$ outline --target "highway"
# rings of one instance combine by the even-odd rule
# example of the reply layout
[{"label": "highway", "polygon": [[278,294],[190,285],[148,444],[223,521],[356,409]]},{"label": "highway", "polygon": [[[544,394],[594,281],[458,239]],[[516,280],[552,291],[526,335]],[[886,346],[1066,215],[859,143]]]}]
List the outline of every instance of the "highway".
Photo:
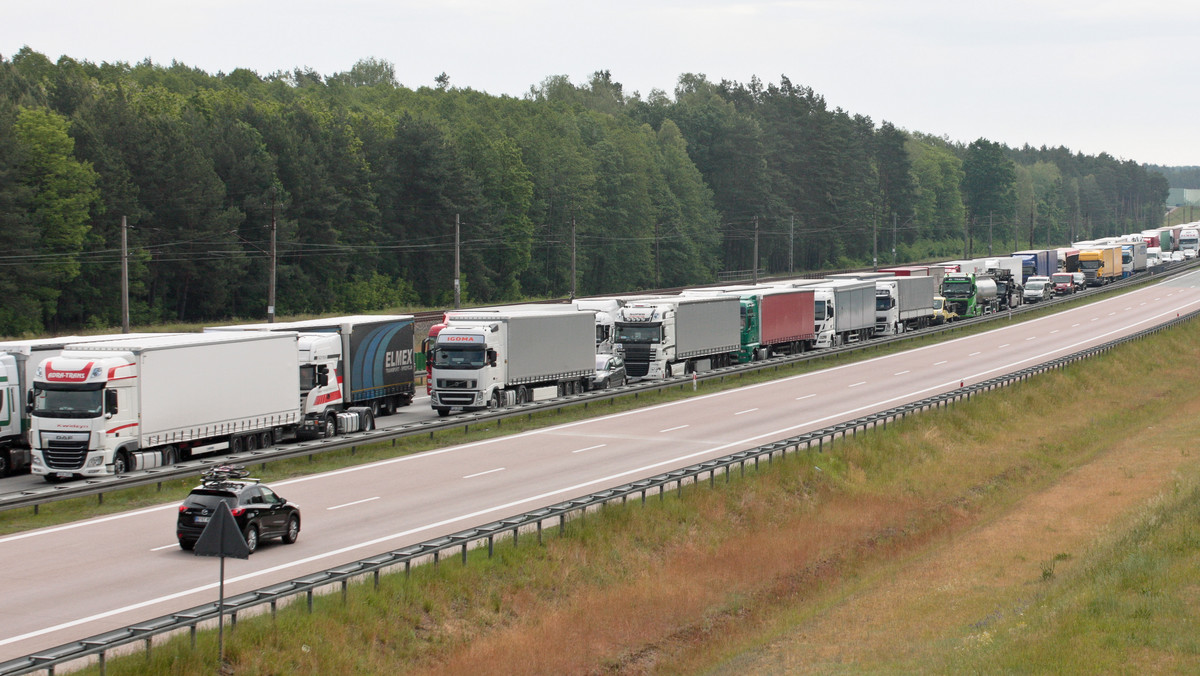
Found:
[{"label": "highway", "polygon": [[[226,561],[226,595],[236,594],[569,498],[793,435],[1014,371],[1154,326],[1200,307],[1200,274],[1190,273],[1109,299],[1034,320],[1001,326],[980,334],[874,359],[723,392],[702,395],[671,403],[273,484],[278,493],[302,506],[304,524],[297,544],[264,543],[248,561]],[[173,539],[177,502],[166,505],[0,538],[0,557],[7,575],[5,592],[0,598],[0,661],[215,600],[218,561],[181,551]],[[418,400],[412,411],[428,412],[427,405]]]}]

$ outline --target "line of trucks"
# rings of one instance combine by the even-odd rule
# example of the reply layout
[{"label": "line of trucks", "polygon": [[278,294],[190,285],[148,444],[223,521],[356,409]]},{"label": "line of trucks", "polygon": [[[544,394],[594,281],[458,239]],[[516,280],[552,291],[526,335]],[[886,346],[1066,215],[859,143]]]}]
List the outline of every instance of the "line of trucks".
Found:
[{"label": "line of trucks", "polygon": [[415,392],[414,319],[411,315],[335,317],[307,322],[215,327],[202,333],[110,335],[0,342],[0,461],[5,474],[27,467],[51,482],[65,478],[109,475],[168,465],[203,453],[250,451],[288,441],[318,438],[373,428],[375,417],[411,403]]},{"label": "line of trucks", "polygon": [[[293,440],[325,437],[373,427],[375,418],[411,404],[414,394],[414,318],[410,315],[364,315],[284,323],[212,327],[199,334],[126,334],[0,342],[0,475],[27,468],[49,480],[114,474],[172,464],[201,453],[258,449]],[[430,405],[441,417],[455,409],[478,410],[552,398],[589,389],[596,380],[598,356],[619,356],[629,380],[664,378],[905,332],[961,317],[979,316],[1019,305],[1023,281],[1061,271],[1084,274],[1087,284],[1100,284],[1123,273],[1121,251],[1133,249],[1133,270],[1145,269],[1148,234],[1144,240],[1069,249],[1018,252],[1010,256],[746,285],[694,288],[676,294],[582,299],[559,305],[519,305],[448,312],[424,342]]]}]

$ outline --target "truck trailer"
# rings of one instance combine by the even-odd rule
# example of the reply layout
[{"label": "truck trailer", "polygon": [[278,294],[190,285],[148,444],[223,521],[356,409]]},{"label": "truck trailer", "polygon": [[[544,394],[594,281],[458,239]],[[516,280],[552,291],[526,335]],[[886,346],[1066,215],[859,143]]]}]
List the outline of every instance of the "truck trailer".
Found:
[{"label": "truck trailer", "polygon": [[595,319],[591,311],[570,312],[529,310],[500,312],[455,311],[446,313],[445,325],[433,339],[430,404],[439,416],[447,416],[455,406],[470,411],[501,407],[582,392],[587,389],[589,377],[595,372]]},{"label": "truck trailer", "polygon": [[924,328],[932,324],[934,312],[934,298],[939,292],[934,276],[902,276],[875,280],[876,312],[875,335],[894,335],[905,331]]},{"label": "truck trailer", "polygon": [[[41,361],[34,380],[31,434],[33,473],[52,481],[73,476],[98,476],[168,465],[201,453],[253,450],[303,435],[301,428],[310,421],[310,428],[323,435],[373,427],[369,409],[355,408],[336,414],[304,411],[306,396],[298,376],[298,334],[293,332],[245,331],[164,335],[137,339],[67,345],[60,355]],[[329,397],[340,390],[325,375],[315,374],[313,388]]]},{"label": "truck trailer", "polygon": [[774,287],[769,285],[740,285],[728,287],[700,287],[681,291],[682,296],[733,296],[739,299],[741,315],[741,342],[737,362],[744,363],[768,358],[773,354],[798,354],[815,339],[814,293],[811,289]]},{"label": "truck trailer", "polygon": [[870,338],[875,328],[875,281],[871,279],[822,279],[818,280],[795,280],[779,283],[786,287],[811,288],[814,292],[814,312],[816,339],[812,347],[819,348],[833,347],[846,343],[856,342]]},{"label": "truck trailer", "polygon": [[1030,276],[1044,276],[1048,277],[1054,272],[1058,272],[1058,254],[1057,249],[1049,249],[1045,250],[1029,250],[1013,252],[1012,257],[1017,258],[1023,261],[1023,273],[1020,281],[1023,285]]},{"label": "truck trailer", "polygon": [[[330,381],[342,385],[338,399],[324,402],[338,408],[369,407],[375,417],[392,413],[400,407],[410,405],[415,394],[414,316],[410,315],[356,315],[299,321],[212,327],[203,329],[207,333],[238,331],[293,331],[301,334],[299,352],[301,380],[312,380],[317,372],[326,374]],[[322,337],[333,337],[334,346],[322,346]]]},{"label": "truck trailer", "polygon": [[1085,283],[1089,286],[1102,286],[1121,278],[1123,273],[1121,245],[1110,245],[1084,249],[1080,250],[1080,268],[1085,277]]},{"label": "truck trailer", "polygon": [[616,328],[616,352],[622,356],[631,380],[669,378],[679,374],[721,367],[736,363],[741,343],[741,303],[737,297],[723,295],[706,297],[669,296],[629,302],[619,312]]}]

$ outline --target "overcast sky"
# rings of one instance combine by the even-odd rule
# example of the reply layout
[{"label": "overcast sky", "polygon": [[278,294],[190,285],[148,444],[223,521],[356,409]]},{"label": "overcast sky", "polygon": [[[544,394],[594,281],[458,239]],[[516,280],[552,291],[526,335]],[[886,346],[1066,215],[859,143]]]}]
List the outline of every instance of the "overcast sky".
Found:
[{"label": "overcast sky", "polygon": [[698,73],[719,80],[778,82],[782,75],[823,95],[831,107],[964,143],[982,137],[1010,145],[1063,146],[1089,154],[1106,153],[1143,164],[1200,165],[1195,121],[1200,115],[1196,46],[1200,30],[1200,2],[1176,0],[1004,0],[743,0],[605,0],[389,0],[235,0],[1,0],[0,52],[7,60],[24,45],[56,61],[60,55],[93,62],[178,61],[214,74],[244,67],[263,75],[302,66],[326,75],[349,70],[360,59],[373,57],[391,62],[402,86],[428,86],[444,71],[453,86],[519,97],[550,75],[563,75],[580,85],[596,70],[608,70],[627,92],[673,91],[680,73]]}]

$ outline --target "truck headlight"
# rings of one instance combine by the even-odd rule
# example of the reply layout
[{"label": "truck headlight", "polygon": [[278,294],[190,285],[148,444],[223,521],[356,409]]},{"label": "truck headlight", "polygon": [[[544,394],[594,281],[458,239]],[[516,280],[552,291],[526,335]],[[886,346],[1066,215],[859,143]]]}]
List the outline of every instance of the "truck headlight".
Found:
[{"label": "truck headlight", "polygon": [[33,454],[32,459],[32,466],[42,466],[42,458],[40,454]]},{"label": "truck headlight", "polygon": [[96,455],[88,460],[87,465],[89,467],[94,467],[102,465],[104,460],[103,455]]}]

